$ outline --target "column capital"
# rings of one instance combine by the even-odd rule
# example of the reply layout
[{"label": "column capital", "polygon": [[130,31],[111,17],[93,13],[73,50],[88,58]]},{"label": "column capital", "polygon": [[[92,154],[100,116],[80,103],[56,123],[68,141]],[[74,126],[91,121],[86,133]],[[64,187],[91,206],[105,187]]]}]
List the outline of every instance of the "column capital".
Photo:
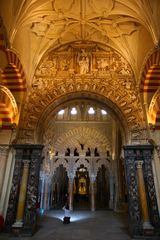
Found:
[{"label": "column capital", "polygon": [[74,173],[71,171],[67,173],[69,174],[68,175],[69,181],[73,181],[74,177]]},{"label": "column capital", "polygon": [[90,176],[90,180],[93,184],[95,182],[96,178],[96,177],[97,176],[94,175]]},{"label": "column capital", "polygon": [[24,168],[28,168],[29,166],[30,160],[23,160],[22,163],[23,161],[23,166]]},{"label": "column capital", "polygon": [[144,162],[142,160],[138,160],[137,162],[136,160],[136,164],[137,168],[142,168],[142,166]]},{"label": "column capital", "polygon": [[28,166],[30,162],[30,160],[23,160],[24,166]]}]

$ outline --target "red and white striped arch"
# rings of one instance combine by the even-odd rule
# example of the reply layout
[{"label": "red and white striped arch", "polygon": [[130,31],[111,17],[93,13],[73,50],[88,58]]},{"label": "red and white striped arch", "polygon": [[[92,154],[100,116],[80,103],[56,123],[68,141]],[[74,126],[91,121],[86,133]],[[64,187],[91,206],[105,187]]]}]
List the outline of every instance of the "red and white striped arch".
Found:
[{"label": "red and white striped arch", "polygon": [[2,81],[3,85],[4,85],[10,89],[15,96],[16,98],[17,93],[21,92],[25,92],[26,90],[26,85],[25,76],[22,65],[19,59],[16,54],[10,51],[6,51],[6,55],[8,64],[7,65],[4,70],[2,74]]},{"label": "red and white striped arch", "polygon": [[143,98],[144,102],[148,107],[148,122],[154,124],[156,128],[156,129],[160,129],[159,125],[160,125],[159,121],[160,119],[160,103],[159,99],[160,93],[159,88],[160,90],[160,51],[158,50],[159,51],[155,51],[148,59],[145,66],[142,77],[141,86],[141,93],[143,94]]},{"label": "red and white striped arch", "polygon": [[9,91],[13,96],[15,100],[16,101],[20,102],[20,101],[23,96],[24,92],[26,92],[26,83],[24,71],[21,63],[19,59],[15,53],[7,49],[7,45],[4,28],[2,21],[0,21],[0,56],[1,60],[0,65],[0,85],[4,87],[4,89],[0,88],[0,127],[3,129],[7,129],[11,128],[11,124],[13,123],[15,119],[15,115],[13,107],[13,103],[10,98],[6,92],[6,89],[10,90]]}]

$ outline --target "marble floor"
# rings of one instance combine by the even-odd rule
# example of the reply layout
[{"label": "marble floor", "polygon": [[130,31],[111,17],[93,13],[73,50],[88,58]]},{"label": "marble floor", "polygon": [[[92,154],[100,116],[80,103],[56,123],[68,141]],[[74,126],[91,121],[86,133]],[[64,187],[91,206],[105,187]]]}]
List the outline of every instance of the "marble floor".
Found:
[{"label": "marble floor", "polygon": [[127,225],[127,216],[121,213],[114,213],[111,211],[97,211],[93,212],[89,211],[75,211],[71,212],[71,224],[63,224],[62,220],[63,216],[63,211],[52,210],[47,212],[42,216],[40,217],[39,222],[39,226],[37,232],[31,237],[15,237],[11,235],[4,233],[0,233],[0,240],[59,240],[116,240],[131,240],[131,237],[129,235]]}]

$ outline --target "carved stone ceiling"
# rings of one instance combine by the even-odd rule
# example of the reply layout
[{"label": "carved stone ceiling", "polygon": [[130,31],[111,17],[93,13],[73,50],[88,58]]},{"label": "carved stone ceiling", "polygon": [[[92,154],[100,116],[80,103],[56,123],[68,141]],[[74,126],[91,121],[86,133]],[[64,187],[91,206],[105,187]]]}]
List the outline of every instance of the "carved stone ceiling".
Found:
[{"label": "carved stone ceiling", "polygon": [[[89,92],[107,99],[120,110],[130,128],[144,127],[144,117],[138,88],[140,81],[140,75],[143,70],[146,58],[158,44],[160,35],[160,20],[159,16],[160,8],[160,0],[153,0],[82,0],[0,0],[0,11],[6,30],[10,49],[17,55],[21,62],[26,76],[27,84],[27,99],[23,114],[21,114],[22,126],[21,138],[25,141],[32,142],[35,137],[34,131],[37,125],[39,120],[47,108],[55,101],[68,94],[72,94],[76,92]],[[88,59],[88,69],[81,69],[80,63],[83,58]],[[83,47],[87,43],[96,45],[90,53],[91,46]],[[77,43],[85,44],[77,50],[75,44]],[[69,59],[62,57],[70,54]],[[65,55],[61,55],[64,49]],[[61,49],[58,54],[57,49]],[[67,53],[70,48],[72,50]]]},{"label": "carved stone ceiling", "polygon": [[[132,0],[128,1],[124,0],[57,0],[50,1],[44,0],[18,0],[14,1],[6,0],[2,0],[0,4],[1,13],[5,21],[9,38],[11,44],[11,48],[15,49],[19,56],[24,66],[28,81],[28,85],[30,85],[30,81],[34,75],[35,70],[42,56],[50,49],[66,43],[81,40],[98,42],[112,47],[121,53],[127,60],[130,64],[137,78],[146,53],[158,42],[159,32],[158,26],[160,22],[160,19],[158,13],[160,8],[157,0],[151,1],[153,0]],[[139,41],[142,34],[143,36],[142,41]]]}]

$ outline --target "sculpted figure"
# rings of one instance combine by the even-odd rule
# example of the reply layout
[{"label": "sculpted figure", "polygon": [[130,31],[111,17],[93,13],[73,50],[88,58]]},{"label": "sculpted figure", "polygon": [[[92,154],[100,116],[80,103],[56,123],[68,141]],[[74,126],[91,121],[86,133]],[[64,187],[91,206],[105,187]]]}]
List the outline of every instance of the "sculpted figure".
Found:
[{"label": "sculpted figure", "polygon": [[83,48],[81,54],[78,55],[78,62],[80,69],[80,74],[85,74],[89,72],[89,58],[87,54]]}]

